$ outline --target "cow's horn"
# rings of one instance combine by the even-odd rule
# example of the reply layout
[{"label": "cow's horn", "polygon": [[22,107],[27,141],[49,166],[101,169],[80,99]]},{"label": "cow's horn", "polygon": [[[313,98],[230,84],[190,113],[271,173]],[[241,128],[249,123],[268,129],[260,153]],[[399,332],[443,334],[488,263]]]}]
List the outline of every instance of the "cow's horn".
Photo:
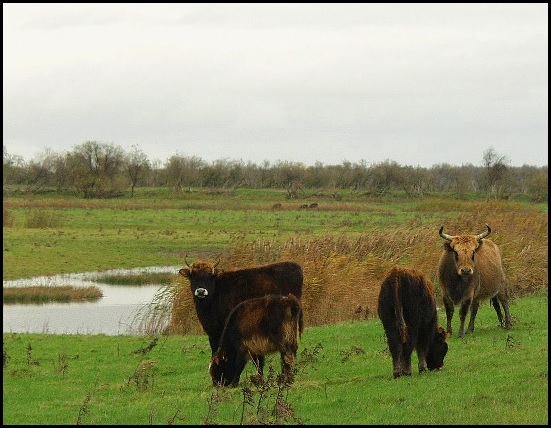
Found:
[{"label": "cow's horn", "polygon": [[440,231],[439,229],[439,234],[440,236],[448,241],[452,241],[453,236],[443,233],[443,227],[445,226],[441,226]]},{"label": "cow's horn", "polygon": [[187,267],[190,268],[191,268],[191,267],[187,261],[187,254],[186,252],[185,258],[184,260]]},{"label": "cow's horn", "polygon": [[477,235],[477,239],[480,240],[486,237],[491,233],[491,229],[489,225],[487,224],[486,223],[487,231],[480,233],[482,234]]},{"label": "cow's horn", "polygon": [[212,269],[213,274],[215,273],[215,269],[218,265],[220,263],[220,259],[219,259],[213,264]]}]

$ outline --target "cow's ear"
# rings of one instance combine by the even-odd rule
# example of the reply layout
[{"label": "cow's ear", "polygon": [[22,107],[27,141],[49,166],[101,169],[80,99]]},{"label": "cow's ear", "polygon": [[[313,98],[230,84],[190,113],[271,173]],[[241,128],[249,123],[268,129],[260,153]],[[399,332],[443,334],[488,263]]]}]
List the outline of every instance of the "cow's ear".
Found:
[{"label": "cow's ear", "polygon": [[181,275],[187,278],[190,278],[190,273],[191,273],[190,269],[186,267],[187,268],[183,268],[178,271],[180,275]]},{"label": "cow's ear", "polygon": [[446,251],[454,251],[450,243],[448,242],[444,242],[443,246]]}]

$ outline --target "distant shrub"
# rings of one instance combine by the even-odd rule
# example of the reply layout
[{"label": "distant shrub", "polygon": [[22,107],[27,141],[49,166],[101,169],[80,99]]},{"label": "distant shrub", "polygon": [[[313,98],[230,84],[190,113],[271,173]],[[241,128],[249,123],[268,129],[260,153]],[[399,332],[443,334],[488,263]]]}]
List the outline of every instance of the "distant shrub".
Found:
[{"label": "distant shrub", "polygon": [[33,210],[27,215],[26,220],[26,224],[27,228],[52,228],[61,226],[61,221],[60,216],[51,211],[43,210]]},{"label": "distant shrub", "polygon": [[3,227],[13,227],[14,225],[14,219],[10,212],[5,208],[3,208]]}]

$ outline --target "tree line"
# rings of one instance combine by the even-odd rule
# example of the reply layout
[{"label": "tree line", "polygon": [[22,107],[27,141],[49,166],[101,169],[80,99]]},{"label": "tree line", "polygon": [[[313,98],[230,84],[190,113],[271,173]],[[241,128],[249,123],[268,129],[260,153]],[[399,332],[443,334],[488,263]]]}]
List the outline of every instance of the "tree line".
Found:
[{"label": "tree line", "polygon": [[357,163],[345,161],[336,165],[325,165],[319,162],[309,167],[300,162],[280,161],[273,163],[266,161],[260,165],[240,160],[217,160],[209,163],[199,157],[176,154],[170,157],[163,163],[150,161],[137,145],[128,150],[114,144],[95,141],[88,141],[73,147],[70,151],[58,153],[48,149],[27,163],[19,156],[9,154],[4,145],[3,152],[3,190],[12,185],[23,186],[29,191],[38,192],[50,189],[87,198],[106,198],[120,196],[129,191],[132,197],[138,187],[166,187],[177,193],[188,191],[194,188],[234,189],[240,187],[259,189],[264,188],[286,189],[288,199],[303,197],[304,189],[354,190],[373,195],[383,195],[393,191],[403,191],[411,197],[420,197],[432,193],[449,193],[461,198],[470,193],[481,193],[493,198],[507,198],[512,195],[524,195],[534,202],[548,202],[548,167],[523,166],[512,167],[509,160],[491,147],[483,151],[480,166],[470,164],[458,166],[442,163],[429,168],[401,165],[391,160],[370,164],[363,160]]}]

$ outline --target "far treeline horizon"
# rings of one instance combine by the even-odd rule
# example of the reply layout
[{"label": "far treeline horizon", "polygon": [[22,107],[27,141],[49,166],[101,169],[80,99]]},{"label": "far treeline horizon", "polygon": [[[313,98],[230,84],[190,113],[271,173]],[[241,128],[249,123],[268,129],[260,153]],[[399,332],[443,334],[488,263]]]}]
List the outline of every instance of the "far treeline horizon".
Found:
[{"label": "far treeline horizon", "polygon": [[101,198],[123,196],[128,190],[133,197],[136,187],[164,187],[179,193],[194,188],[211,188],[234,189],[240,187],[255,189],[286,189],[288,198],[300,198],[305,189],[355,190],[378,197],[398,190],[409,196],[417,197],[435,193],[442,193],[464,198],[468,194],[480,194],[493,198],[506,199],[519,197],[534,202],[548,202],[548,165],[540,167],[525,165],[519,167],[511,166],[511,161],[491,147],[483,151],[480,166],[466,164],[459,166],[440,164],[428,168],[424,167],[403,166],[392,160],[371,164],[363,160],[358,163],[344,161],[339,164],[306,166],[300,162],[279,161],[273,164],[267,161],[260,165],[240,160],[217,160],[210,163],[196,156],[173,155],[162,164],[158,160],[152,161],[136,145],[126,152],[121,146],[94,141],[88,141],[76,146],[70,151],[57,153],[48,149],[27,163],[21,156],[11,154],[3,146],[3,185],[5,194],[11,190],[5,186],[16,186],[29,192],[40,192],[48,189],[89,198]]}]

